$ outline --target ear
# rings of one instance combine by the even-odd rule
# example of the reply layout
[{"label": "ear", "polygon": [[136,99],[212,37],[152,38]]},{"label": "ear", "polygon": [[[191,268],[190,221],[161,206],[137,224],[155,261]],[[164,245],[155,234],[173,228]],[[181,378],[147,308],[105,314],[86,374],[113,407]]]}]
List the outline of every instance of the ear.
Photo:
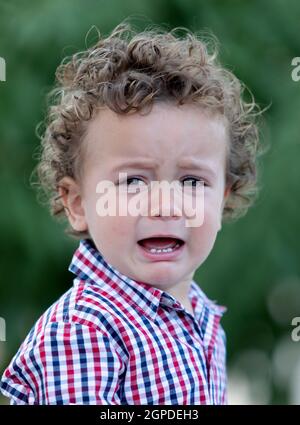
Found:
[{"label": "ear", "polygon": [[78,184],[72,177],[67,176],[59,181],[58,191],[62,201],[65,211],[67,217],[73,229],[80,232],[82,231],[86,231],[88,228],[85,216],[85,212],[82,203],[82,199],[80,189]]},{"label": "ear", "polygon": [[225,187],[224,194],[224,204],[230,194],[231,190],[231,188],[232,187],[229,186]]}]

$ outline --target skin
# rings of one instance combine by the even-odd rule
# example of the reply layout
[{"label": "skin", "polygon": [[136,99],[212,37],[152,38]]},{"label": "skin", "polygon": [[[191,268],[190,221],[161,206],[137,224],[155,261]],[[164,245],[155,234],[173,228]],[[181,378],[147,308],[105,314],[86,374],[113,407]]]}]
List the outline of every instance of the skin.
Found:
[{"label": "skin", "polygon": [[[186,105],[178,106],[167,103],[156,103],[148,115],[133,114],[129,115],[119,115],[106,108],[102,109],[89,124],[84,141],[84,150],[81,181],[77,182],[72,178],[67,176],[62,179],[60,193],[71,226],[78,231],[88,230],[96,246],[106,260],[123,274],[135,280],[144,282],[167,292],[172,295],[192,313],[192,309],[188,296],[188,291],[196,270],[205,261],[212,249],[221,226],[222,212],[229,190],[225,185],[225,164],[228,147],[227,123],[224,117],[217,114],[212,114],[196,105]],[[151,181],[182,181],[191,177],[204,180],[207,185],[204,189],[204,221],[201,226],[187,227],[185,214],[179,215],[172,197],[170,214],[162,216],[165,206],[156,194],[154,207],[156,215],[140,216],[113,216],[99,217],[96,210],[96,204],[100,194],[95,192],[98,181],[108,180],[118,184],[120,171],[128,173],[128,178],[136,176],[142,184],[149,185]],[[138,249],[137,240],[160,233],[170,233],[181,237],[185,242],[183,252],[175,259],[167,261],[155,261],[145,258]],[[126,168],[116,171],[112,170],[117,166],[132,159],[153,160],[156,164],[156,168]],[[201,169],[180,169],[177,162],[189,158],[198,159],[202,164]],[[127,191],[127,183],[121,182]],[[129,198],[135,195],[126,193]],[[136,180],[130,184],[137,184]]]}]

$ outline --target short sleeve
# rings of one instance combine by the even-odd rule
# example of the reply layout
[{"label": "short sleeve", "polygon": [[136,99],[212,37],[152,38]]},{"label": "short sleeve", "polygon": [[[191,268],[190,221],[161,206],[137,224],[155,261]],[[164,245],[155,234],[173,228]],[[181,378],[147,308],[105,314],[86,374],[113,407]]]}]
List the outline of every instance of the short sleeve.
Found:
[{"label": "short sleeve", "polygon": [[121,404],[120,395],[122,376],[125,368],[125,364],[117,347],[111,337],[102,333],[95,328],[75,323],[54,322],[47,325],[37,339],[26,346],[22,346],[4,373],[0,384],[0,388],[4,396],[9,397],[11,404],[106,404],[117,405]]}]

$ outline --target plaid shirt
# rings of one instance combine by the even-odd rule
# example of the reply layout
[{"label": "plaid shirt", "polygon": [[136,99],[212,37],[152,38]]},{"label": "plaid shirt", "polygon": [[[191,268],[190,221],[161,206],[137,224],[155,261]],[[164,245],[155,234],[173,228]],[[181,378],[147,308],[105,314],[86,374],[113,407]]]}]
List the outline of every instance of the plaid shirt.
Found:
[{"label": "plaid shirt", "polygon": [[206,297],[195,281],[191,282],[189,295],[194,311],[194,317],[171,295],[157,288],[130,279],[106,262],[90,239],[82,239],[69,267],[76,276],[72,287],[41,316],[29,333],[3,375],[0,387],[3,394],[11,399],[11,404],[55,404],[168,405],[227,404],[226,381],[226,339],[224,331],[219,322],[227,308],[216,304]]}]

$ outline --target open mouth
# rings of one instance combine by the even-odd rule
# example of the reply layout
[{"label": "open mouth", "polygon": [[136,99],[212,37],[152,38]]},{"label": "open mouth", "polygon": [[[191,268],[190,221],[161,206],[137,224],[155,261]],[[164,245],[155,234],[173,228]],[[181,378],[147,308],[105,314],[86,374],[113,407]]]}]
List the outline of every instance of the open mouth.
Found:
[{"label": "open mouth", "polygon": [[139,241],[138,240],[138,244],[148,252],[154,254],[170,253],[175,251],[179,249],[185,242],[183,240],[175,238],[169,237],[150,237],[152,238],[143,239]]}]

